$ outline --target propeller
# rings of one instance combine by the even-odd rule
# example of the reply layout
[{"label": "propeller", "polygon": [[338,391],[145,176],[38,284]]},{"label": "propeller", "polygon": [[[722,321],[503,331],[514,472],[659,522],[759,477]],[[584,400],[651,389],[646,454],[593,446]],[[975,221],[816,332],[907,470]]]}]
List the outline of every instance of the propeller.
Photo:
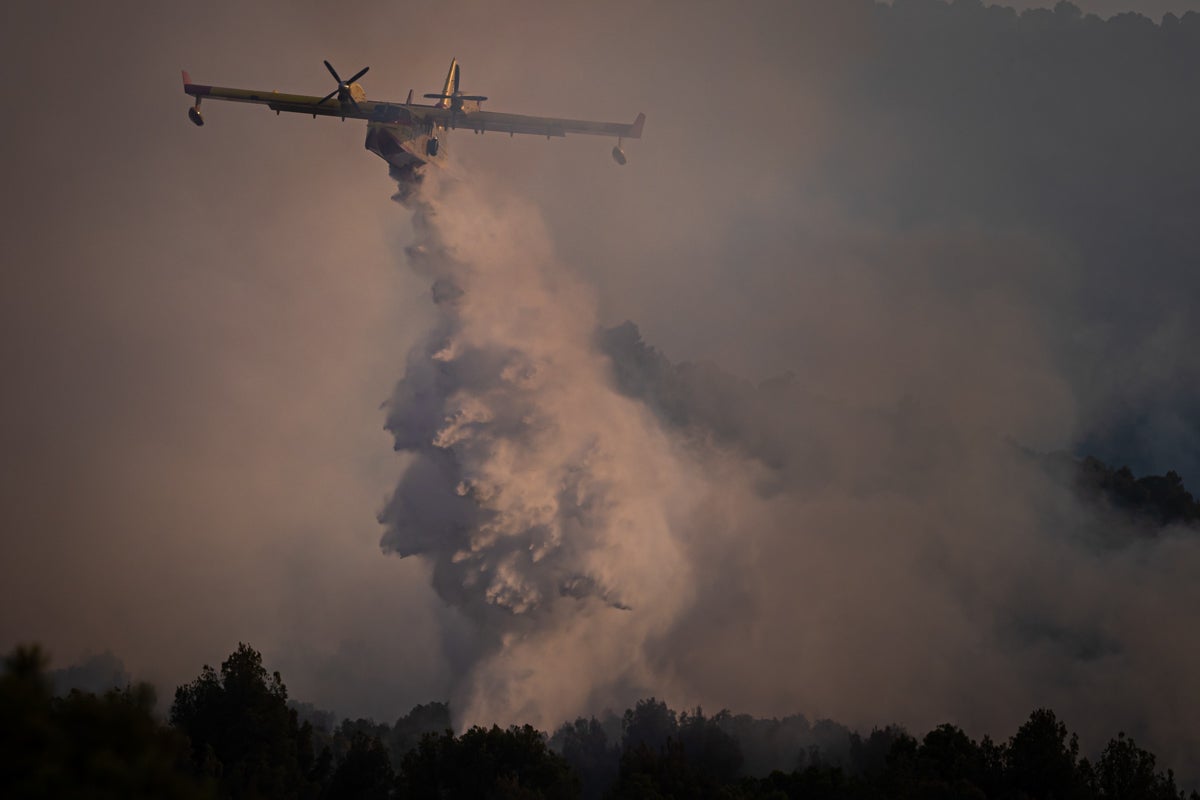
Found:
[{"label": "propeller", "polygon": [[327,95],[318,101],[317,105],[321,105],[336,95],[341,101],[347,101],[354,107],[356,111],[359,110],[359,106],[350,93],[349,86],[355,82],[369,71],[369,67],[365,67],[347,80],[343,81],[328,60],[324,60],[324,64],[337,83],[337,87]]}]

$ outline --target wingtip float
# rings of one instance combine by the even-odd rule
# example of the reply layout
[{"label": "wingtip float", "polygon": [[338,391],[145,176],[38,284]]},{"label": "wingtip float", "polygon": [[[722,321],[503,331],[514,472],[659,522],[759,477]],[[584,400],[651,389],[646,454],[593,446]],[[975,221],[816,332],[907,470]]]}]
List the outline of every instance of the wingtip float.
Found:
[{"label": "wingtip float", "polygon": [[367,120],[366,148],[382,158],[397,170],[412,170],[427,163],[440,163],[446,156],[440,140],[446,131],[464,128],[478,133],[501,132],[562,137],[568,134],[584,134],[616,137],[617,142],[612,151],[613,160],[622,165],[628,163],[623,147],[624,139],[640,139],[646,116],[640,112],[632,124],[602,122],[521,115],[481,110],[486,96],[465,94],[460,87],[461,74],[458,62],[453,59],[441,93],[426,93],[423,98],[435,100],[433,104],[415,104],[411,89],[404,103],[368,100],[358,80],[369,71],[366,66],[345,81],[327,60],[323,63],[336,82],[336,88],[323,97],[210,86],[193,83],[187,71],[182,71],[184,93],[195,98],[195,104],[188,109],[188,118],[197,126],[205,125],[200,109],[203,98],[266,105],[273,111]]}]

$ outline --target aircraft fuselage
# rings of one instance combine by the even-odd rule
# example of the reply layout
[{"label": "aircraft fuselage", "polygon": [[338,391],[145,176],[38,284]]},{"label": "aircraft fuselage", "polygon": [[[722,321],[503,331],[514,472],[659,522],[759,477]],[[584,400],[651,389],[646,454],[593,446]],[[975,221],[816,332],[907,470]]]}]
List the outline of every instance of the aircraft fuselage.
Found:
[{"label": "aircraft fuselage", "polygon": [[440,141],[431,146],[430,142],[437,137],[424,126],[418,123],[408,124],[392,122],[369,122],[365,142],[366,149],[377,155],[397,169],[415,168],[429,162],[442,159]]}]

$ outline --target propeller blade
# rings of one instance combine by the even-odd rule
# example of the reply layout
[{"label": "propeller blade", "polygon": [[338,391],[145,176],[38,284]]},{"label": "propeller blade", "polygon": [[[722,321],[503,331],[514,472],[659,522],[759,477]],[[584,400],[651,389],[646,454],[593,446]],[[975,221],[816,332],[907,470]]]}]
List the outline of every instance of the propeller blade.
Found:
[{"label": "propeller blade", "polygon": [[367,73],[370,67],[365,67],[357,73],[346,81],[347,84],[353,83]]},{"label": "propeller blade", "polygon": [[342,83],[341,79],[336,71],[329,61],[325,60],[324,63],[328,70],[338,83]]},{"label": "propeller blade", "polygon": [[355,110],[357,112],[361,113],[361,110],[357,102],[353,98],[349,98],[349,101]]},{"label": "propeller blade", "polygon": [[318,106],[329,100],[337,94],[339,90],[335,88],[335,90],[324,97],[317,103]]},{"label": "propeller blade", "polygon": [[485,96],[473,95],[458,95],[459,99],[467,101],[475,101],[479,102],[486,101],[488,98]]},{"label": "propeller blade", "polygon": [[424,94],[423,97],[430,99],[453,99],[453,96],[444,94],[438,94],[433,93],[429,94]]}]

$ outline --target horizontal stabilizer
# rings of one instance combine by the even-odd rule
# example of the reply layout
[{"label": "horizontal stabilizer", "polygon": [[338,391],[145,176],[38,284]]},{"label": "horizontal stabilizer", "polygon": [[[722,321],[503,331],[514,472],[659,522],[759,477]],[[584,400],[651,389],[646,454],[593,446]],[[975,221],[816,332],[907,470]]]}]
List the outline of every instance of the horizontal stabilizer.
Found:
[{"label": "horizontal stabilizer", "polygon": [[488,99],[486,96],[472,95],[453,95],[429,93],[422,96],[429,99],[456,100],[482,102]]}]

